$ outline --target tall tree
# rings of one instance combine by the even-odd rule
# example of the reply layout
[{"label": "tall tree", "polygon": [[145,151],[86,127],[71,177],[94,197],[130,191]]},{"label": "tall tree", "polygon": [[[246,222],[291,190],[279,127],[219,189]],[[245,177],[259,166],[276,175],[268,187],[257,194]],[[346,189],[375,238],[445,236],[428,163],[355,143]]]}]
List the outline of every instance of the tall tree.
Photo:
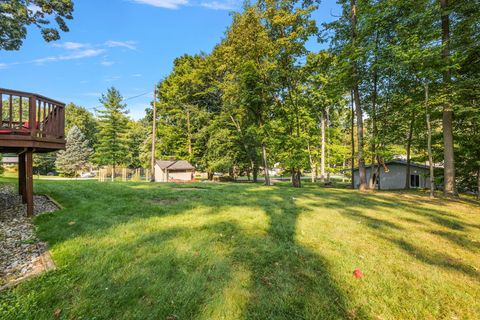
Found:
[{"label": "tall tree", "polygon": [[[98,143],[95,147],[95,161],[100,165],[111,165],[114,173],[118,165],[124,165],[127,163],[128,149],[127,139],[128,123],[126,104],[122,103],[123,99],[119,91],[113,87],[107,90],[106,94],[103,94],[99,101],[103,105],[103,109],[97,110],[99,127],[99,131],[97,135],[97,139]],[[114,178],[114,174],[112,174],[112,181]]]},{"label": "tall tree", "polygon": [[[34,25],[39,28],[45,41],[49,42],[61,39],[59,30],[66,32],[70,31],[65,21],[73,19],[72,13],[74,8],[73,1],[69,0],[45,1],[47,0],[10,0],[10,1],[0,1],[0,50],[19,50],[23,42],[27,35],[27,26]],[[56,22],[57,27],[51,27],[52,19]]]},{"label": "tall tree", "polygon": [[441,9],[442,49],[442,56],[444,63],[443,78],[444,94],[446,98],[444,102],[443,111],[443,128],[444,150],[444,191],[445,195],[454,195],[458,192],[456,191],[455,170],[454,150],[453,133],[453,112],[452,105],[449,98],[451,87],[450,44],[450,17],[448,0],[439,0]]},{"label": "tall tree", "polygon": [[364,190],[368,188],[366,177],[364,150],[364,141],[363,112],[361,102],[359,87],[359,76],[358,63],[356,59],[357,51],[358,34],[357,33],[357,5],[356,0],[350,0],[351,20],[351,41],[352,53],[353,55],[351,65],[352,79],[352,83],[355,105],[355,110],[357,121],[357,156],[359,175],[359,190]]}]

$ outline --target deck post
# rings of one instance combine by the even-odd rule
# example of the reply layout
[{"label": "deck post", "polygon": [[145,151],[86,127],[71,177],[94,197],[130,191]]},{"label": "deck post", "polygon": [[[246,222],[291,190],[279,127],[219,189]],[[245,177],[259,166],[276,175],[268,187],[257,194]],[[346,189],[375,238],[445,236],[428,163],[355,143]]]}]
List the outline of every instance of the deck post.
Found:
[{"label": "deck post", "polygon": [[22,203],[26,203],[25,191],[26,185],[26,165],[25,161],[26,161],[25,153],[23,152],[18,155],[18,176],[19,180],[18,183],[19,193],[22,197]]},{"label": "deck post", "polygon": [[25,158],[26,160],[25,164],[26,168],[26,181],[25,194],[27,205],[27,215],[28,217],[32,217],[34,212],[33,195],[33,152],[30,148],[25,154]]},{"label": "deck post", "polygon": [[37,103],[36,96],[32,95],[29,100],[29,126],[30,132],[32,137],[36,137],[37,123],[36,115]]}]

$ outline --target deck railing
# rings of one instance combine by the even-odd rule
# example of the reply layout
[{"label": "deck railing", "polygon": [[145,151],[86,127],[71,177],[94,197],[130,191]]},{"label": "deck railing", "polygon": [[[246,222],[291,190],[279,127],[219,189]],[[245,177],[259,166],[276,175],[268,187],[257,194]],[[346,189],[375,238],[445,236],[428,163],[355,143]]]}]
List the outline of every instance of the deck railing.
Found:
[{"label": "deck railing", "polygon": [[65,104],[37,94],[28,93],[0,88],[0,135],[18,135],[31,136],[32,138],[57,139],[64,139],[65,121]]}]

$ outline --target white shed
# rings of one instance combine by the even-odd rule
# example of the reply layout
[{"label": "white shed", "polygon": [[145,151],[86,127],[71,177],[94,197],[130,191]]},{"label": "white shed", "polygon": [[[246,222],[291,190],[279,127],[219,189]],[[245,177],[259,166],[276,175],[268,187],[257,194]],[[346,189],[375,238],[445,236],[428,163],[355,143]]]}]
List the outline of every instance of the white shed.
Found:
[{"label": "white shed", "polygon": [[191,165],[188,161],[184,160],[157,160],[155,166],[155,182],[165,182],[188,181],[193,181],[194,179],[195,167]]},{"label": "white shed", "polygon": [[[383,190],[405,189],[407,179],[407,162],[402,160],[393,160],[385,163],[385,167],[380,166],[378,177],[375,177],[376,183],[376,188]],[[429,166],[411,162],[410,165],[410,173],[408,179],[410,188],[429,188],[430,184],[429,173]],[[357,167],[354,172],[354,182],[355,188],[359,188],[359,172]],[[372,173],[372,166],[366,166],[366,177],[368,182]]]}]

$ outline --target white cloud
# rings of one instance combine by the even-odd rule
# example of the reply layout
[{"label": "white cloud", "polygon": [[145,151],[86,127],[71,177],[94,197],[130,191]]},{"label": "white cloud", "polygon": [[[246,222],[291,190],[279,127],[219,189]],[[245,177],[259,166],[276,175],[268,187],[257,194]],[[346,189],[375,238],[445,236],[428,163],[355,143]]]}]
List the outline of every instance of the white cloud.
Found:
[{"label": "white cloud", "polygon": [[205,2],[201,3],[201,6],[209,9],[216,10],[232,10],[237,8],[237,6],[235,2],[233,1],[212,1],[210,2]]},{"label": "white cloud", "polygon": [[101,65],[108,67],[113,65],[115,63],[112,61],[105,60],[101,62]]},{"label": "white cloud", "polygon": [[188,4],[188,0],[131,0],[137,3],[145,4],[157,7],[169,9],[176,9],[180,7],[181,6],[186,5]]},{"label": "white cloud", "polygon": [[135,42],[131,41],[118,41],[108,40],[110,41],[106,41],[105,44],[106,46],[111,48],[118,47],[123,47],[132,50],[136,50]]},{"label": "white cloud", "polygon": [[79,43],[75,42],[64,42],[66,43],[58,44],[53,44],[54,47],[62,48],[68,50],[77,50],[90,47],[90,45],[88,44]]},{"label": "white cloud", "polygon": [[53,56],[42,58],[36,59],[31,61],[32,63],[36,63],[40,64],[48,62],[62,61],[75,60],[79,59],[92,57],[97,56],[101,54],[106,50],[102,49],[85,49],[87,50],[83,50],[75,52],[71,54],[65,55]]},{"label": "white cloud", "polygon": [[107,82],[114,82],[122,78],[119,76],[106,76],[105,78],[104,76],[104,81]]},{"label": "white cloud", "polygon": [[[27,64],[39,64],[39,65],[51,62],[74,60],[95,57],[107,52],[111,48],[116,48],[120,47],[127,48],[131,50],[136,50],[135,41],[106,41],[105,43],[99,44],[93,44],[74,42],[66,42],[52,45],[55,47],[65,50],[64,54],[49,56],[28,61],[24,61],[7,63],[0,63],[0,70],[14,65]],[[111,66],[115,62],[107,60],[106,55],[100,63],[102,66]]]},{"label": "white cloud", "polygon": [[136,77],[138,78],[143,76],[142,75],[142,74],[134,74],[131,76]]}]

